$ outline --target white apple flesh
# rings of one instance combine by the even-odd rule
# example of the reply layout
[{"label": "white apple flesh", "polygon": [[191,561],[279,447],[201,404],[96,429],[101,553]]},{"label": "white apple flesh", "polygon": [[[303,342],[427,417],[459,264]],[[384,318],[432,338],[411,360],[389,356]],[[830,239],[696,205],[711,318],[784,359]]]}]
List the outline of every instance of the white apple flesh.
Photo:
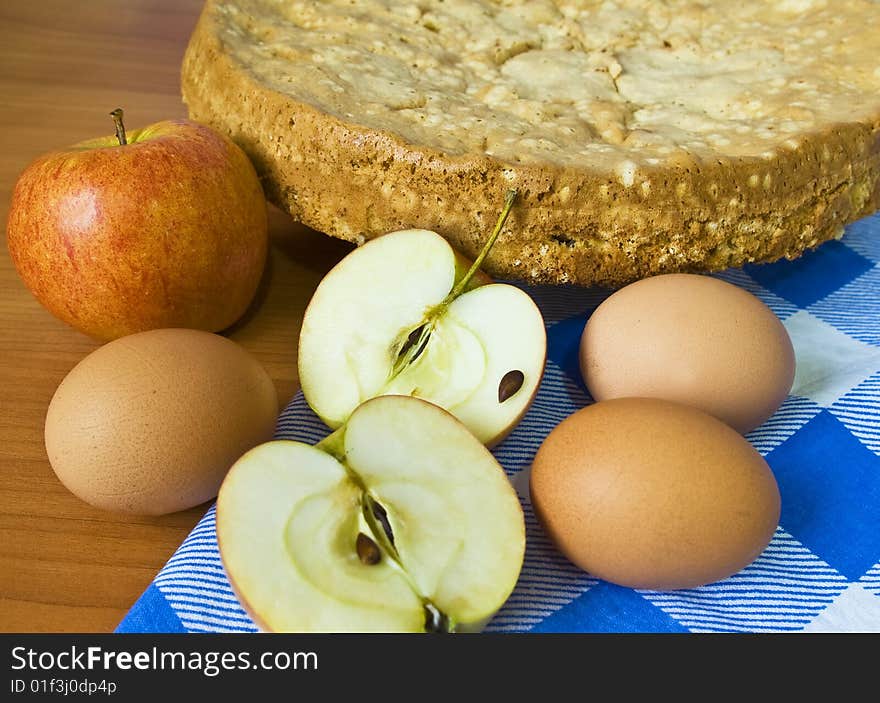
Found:
[{"label": "white apple flesh", "polygon": [[[387,385],[383,392],[413,395],[427,399],[449,410],[485,444],[492,446],[502,439],[519,421],[530,405],[542,377],[546,351],[546,334],[542,316],[530,297],[518,288],[504,284],[490,284],[475,289],[455,299],[435,323],[429,340],[422,354]],[[522,371],[523,383],[516,393],[503,401],[498,399],[501,382],[510,371]]]},{"label": "white apple flesh", "polygon": [[[328,426],[337,429],[364,400],[384,394],[413,395],[438,404],[457,416],[483,443],[492,446],[509,433],[529,407],[542,377],[546,353],[546,334],[542,315],[528,294],[507,284],[484,284],[484,279],[475,279],[462,286],[463,270],[458,255],[441,235],[425,230],[404,230],[382,236],[351,252],[324,277],[305,312],[299,343],[299,375],[306,401]],[[500,393],[500,385],[508,374],[516,380]]]},{"label": "white apple flesh", "polygon": [[[479,628],[499,609],[512,591],[522,566],[525,544],[524,518],[518,499],[496,459],[460,422],[439,407],[412,397],[383,395],[356,408],[343,429],[315,447],[288,441],[269,442],[247,453],[233,466],[222,486],[217,502],[217,534],[224,566],[243,605],[263,630],[302,632],[394,632],[465,631]],[[363,554],[361,542],[373,551]]]}]

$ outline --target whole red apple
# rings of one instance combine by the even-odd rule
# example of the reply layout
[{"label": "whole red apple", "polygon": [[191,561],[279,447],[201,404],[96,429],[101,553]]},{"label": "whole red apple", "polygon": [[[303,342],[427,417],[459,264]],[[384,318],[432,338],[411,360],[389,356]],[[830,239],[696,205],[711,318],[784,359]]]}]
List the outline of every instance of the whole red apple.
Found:
[{"label": "whole red apple", "polygon": [[13,193],[7,228],[7,245],[19,275],[38,300],[57,317],[90,336],[104,341],[153,328],[186,327],[218,332],[238,320],[253,299],[264,268],[268,245],[266,204],[260,183],[250,160],[231,140],[206,126],[187,120],[164,121],[125,134],[120,110],[113,111],[118,134],[88,141],[39,157],[21,174]]}]

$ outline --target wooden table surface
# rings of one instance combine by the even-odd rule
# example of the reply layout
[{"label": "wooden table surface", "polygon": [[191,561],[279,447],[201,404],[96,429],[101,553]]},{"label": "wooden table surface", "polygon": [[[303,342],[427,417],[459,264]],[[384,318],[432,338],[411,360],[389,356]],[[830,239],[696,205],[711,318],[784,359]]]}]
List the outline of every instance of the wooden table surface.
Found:
[{"label": "wooden table surface", "polygon": [[[24,632],[53,631],[111,631],[204,512],[206,506],[159,518],[132,518],[96,510],[68,493],[50,469],[43,443],[44,416],[59,381],[98,344],[55,319],[38,304],[18,278],[5,246],[0,247],[0,630]],[[179,94],[179,67],[186,44],[200,10],[202,0],[30,0],[0,3],[0,209],[4,232],[11,192],[19,172],[39,154],[91,137],[113,134],[108,111],[123,106],[129,129],[186,113]],[[270,209],[272,246],[263,295],[252,316],[230,335],[264,363],[284,402],[296,391],[296,342],[304,308],[322,275],[348,250],[348,246],[296,225],[285,214]]]}]

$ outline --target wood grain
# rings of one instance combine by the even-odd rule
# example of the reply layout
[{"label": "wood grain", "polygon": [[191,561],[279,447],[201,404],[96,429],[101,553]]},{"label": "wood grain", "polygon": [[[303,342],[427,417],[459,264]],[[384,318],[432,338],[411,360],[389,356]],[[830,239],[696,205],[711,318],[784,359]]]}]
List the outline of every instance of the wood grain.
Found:
[{"label": "wood grain", "polygon": [[[57,321],[34,300],[17,276],[4,245],[0,250],[0,631],[111,631],[205,510],[205,506],[159,518],[122,517],[93,509],[72,496],[57,480],[48,463],[43,443],[43,423],[48,403],[64,375],[98,344]],[[9,201],[18,173],[40,153],[113,131],[108,111],[122,105],[129,128],[187,114],[179,96],[179,67],[185,46],[201,7],[201,0],[91,0],[74,3],[58,0],[0,3],[0,132],[4,137],[0,156],[0,207],[4,233]],[[296,342],[304,308],[322,275],[348,250],[348,246],[303,228],[273,208],[270,213],[272,248],[263,284],[253,309],[228,334],[264,363],[285,403],[296,390]]]}]

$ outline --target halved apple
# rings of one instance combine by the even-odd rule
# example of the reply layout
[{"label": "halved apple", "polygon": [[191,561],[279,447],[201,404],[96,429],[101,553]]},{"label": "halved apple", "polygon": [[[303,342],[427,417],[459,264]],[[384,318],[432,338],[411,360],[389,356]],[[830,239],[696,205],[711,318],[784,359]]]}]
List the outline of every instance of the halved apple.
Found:
[{"label": "halved apple", "polygon": [[546,353],[546,334],[542,315],[528,294],[511,285],[490,283],[485,274],[478,274],[479,266],[501,230],[513,202],[513,191],[485,248],[470,269],[440,234],[420,229],[402,230],[377,238],[350,253],[324,277],[306,310],[300,336],[298,364],[301,385],[307,402],[329,427],[337,429],[364,400],[384,394],[413,395],[435,403],[454,413],[483,443],[491,446],[504,438],[520,420],[536,393],[543,371]]},{"label": "halved apple", "polygon": [[514,588],[523,562],[525,543],[524,517],[516,493],[491,453],[455,418],[437,406],[412,397],[387,395],[368,401],[354,410],[345,426],[316,447],[289,441],[273,441],[249,451],[232,467],[221,488],[217,504],[217,535],[224,566],[240,601],[261,628],[271,631],[316,632],[447,632],[479,629],[501,606]]}]

